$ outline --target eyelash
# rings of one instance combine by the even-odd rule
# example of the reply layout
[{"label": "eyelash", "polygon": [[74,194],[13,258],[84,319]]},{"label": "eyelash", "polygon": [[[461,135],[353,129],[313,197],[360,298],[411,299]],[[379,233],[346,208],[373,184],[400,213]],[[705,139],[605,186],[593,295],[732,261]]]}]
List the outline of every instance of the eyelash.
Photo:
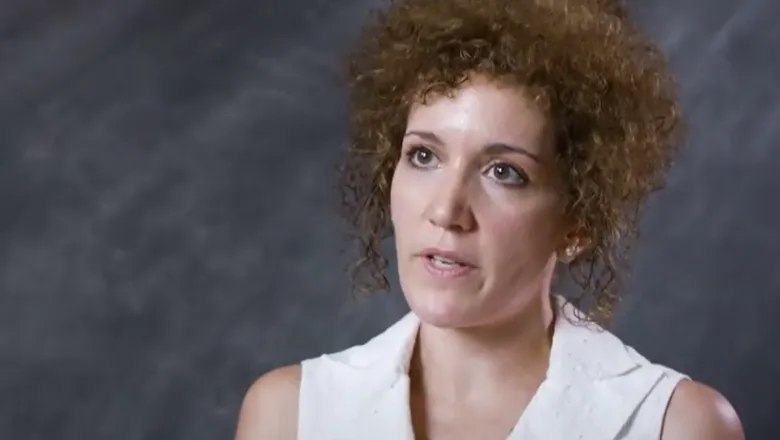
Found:
[{"label": "eyelash", "polygon": [[[499,184],[512,187],[521,187],[527,185],[529,179],[526,174],[515,166],[505,162],[495,162],[491,164],[490,169],[493,169],[497,166],[505,166],[517,174],[520,181],[507,183],[498,181]],[[414,158],[417,153],[424,150],[435,157],[436,156],[431,149],[423,146],[412,146],[405,154],[407,162],[414,167],[422,170],[423,168],[414,163]]]}]

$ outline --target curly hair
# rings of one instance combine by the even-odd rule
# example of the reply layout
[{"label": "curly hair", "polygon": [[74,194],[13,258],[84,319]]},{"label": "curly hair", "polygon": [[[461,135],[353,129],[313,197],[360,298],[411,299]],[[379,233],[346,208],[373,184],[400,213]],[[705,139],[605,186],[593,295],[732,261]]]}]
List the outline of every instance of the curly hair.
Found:
[{"label": "curly hair", "polygon": [[375,12],[364,28],[356,46],[347,56],[349,95],[349,147],[341,172],[342,206],[357,234],[362,256],[351,269],[354,290],[364,292],[386,289],[389,283],[384,273],[388,263],[381,251],[382,242],[391,235],[389,203],[390,181],[400,157],[400,148],[410,107],[432,95],[448,95],[474,74],[526,87],[549,115],[556,132],[556,152],[568,193],[567,212],[590,243],[568,267],[572,279],[582,289],[572,300],[579,305],[584,298],[589,305],[584,311],[588,320],[607,323],[618,300],[617,274],[625,269],[630,240],[638,235],[637,214],[645,198],[663,185],[668,167],[683,138],[674,84],[661,51],[642,35],[619,0],[395,0],[384,10]]}]

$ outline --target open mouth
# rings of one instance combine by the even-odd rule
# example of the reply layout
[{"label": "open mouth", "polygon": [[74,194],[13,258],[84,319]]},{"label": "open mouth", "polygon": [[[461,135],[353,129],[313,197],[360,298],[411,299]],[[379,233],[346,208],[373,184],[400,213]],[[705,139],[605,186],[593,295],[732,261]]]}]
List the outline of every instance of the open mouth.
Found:
[{"label": "open mouth", "polygon": [[438,255],[429,255],[422,261],[426,261],[424,265],[428,273],[439,279],[457,279],[466,276],[474,271],[474,266],[451,258]]},{"label": "open mouth", "polygon": [[431,265],[437,268],[445,270],[456,269],[462,268],[471,267],[470,265],[454,260],[436,255],[428,255],[427,258]]}]

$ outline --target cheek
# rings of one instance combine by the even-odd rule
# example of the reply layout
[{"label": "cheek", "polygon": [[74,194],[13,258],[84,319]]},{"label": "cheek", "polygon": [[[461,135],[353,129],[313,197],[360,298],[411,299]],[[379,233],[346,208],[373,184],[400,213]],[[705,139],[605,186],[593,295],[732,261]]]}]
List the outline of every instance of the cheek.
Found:
[{"label": "cheek", "polygon": [[555,250],[558,240],[558,233],[562,217],[561,211],[555,199],[543,196],[530,196],[526,198],[518,197],[513,200],[502,200],[498,203],[482,206],[477,215],[482,231],[483,249],[489,250],[489,257],[500,264],[528,264],[537,261],[543,265]]},{"label": "cheek", "polygon": [[412,219],[417,218],[419,213],[420,198],[423,197],[423,193],[420,189],[419,185],[415,184],[413,175],[401,164],[399,164],[394,174],[391,182],[390,197],[391,220],[395,229],[403,228],[404,223],[409,223]]}]

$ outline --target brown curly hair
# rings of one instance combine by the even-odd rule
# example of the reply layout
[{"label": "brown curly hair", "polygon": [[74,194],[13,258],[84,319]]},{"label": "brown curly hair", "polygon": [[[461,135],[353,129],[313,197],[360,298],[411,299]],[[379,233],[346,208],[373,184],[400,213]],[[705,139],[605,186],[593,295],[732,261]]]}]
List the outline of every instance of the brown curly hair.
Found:
[{"label": "brown curly hair", "polygon": [[384,272],[388,263],[381,251],[382,242],[391,235],[389,205],[390,182],[400,155],[400,147],[410,106],[432,95],[449,94],[474,73],[526,87],[549,115],[557,133],[557,155],[568,190],[568,212],[590,244],[568,267],[572,278],[582,289],[573,301],[587,300],[586,317],[601,324],[608,321],[619,296],[616,292],[618,272],[624,270],[629,243],[637,234],[637,215],[644,198],[663,184],[667,168],[681,140],[680,119],[673,82],[662,54],[632,23],[622,2],[611,0],[395,0],[383,11],[375,11],[346,61],[350,91],[349,150],[340,178],[343,207],[358,235],[362,257],[352,268],[353,287],[360,292],[387,289],[388,282]]}]

